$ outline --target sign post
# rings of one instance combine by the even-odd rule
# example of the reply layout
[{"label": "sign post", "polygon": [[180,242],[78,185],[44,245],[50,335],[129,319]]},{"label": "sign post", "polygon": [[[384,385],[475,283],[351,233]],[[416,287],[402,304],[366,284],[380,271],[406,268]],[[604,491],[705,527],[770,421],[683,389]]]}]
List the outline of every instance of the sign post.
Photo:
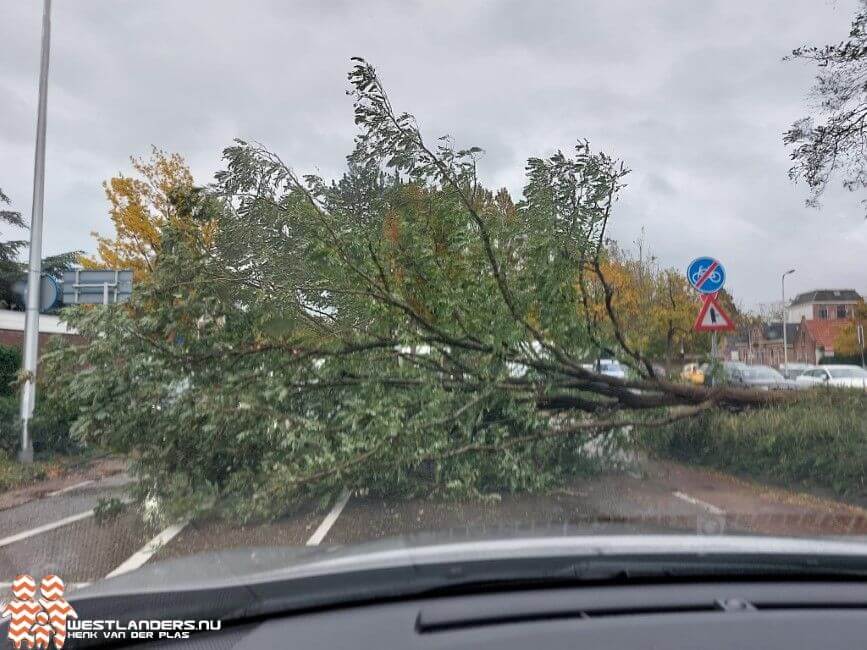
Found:
[{"label": "sign post", "polygon": [[693,260],[688,267],[687,276],[690,283],[696,290],[702,294],[702,304],[694,324],[693,329],[697,331],[708,331],[712,333],[711,342],[711,359],[716,359],[718,355],[717,332],[734,330],[735,326],[732,320],[719,304],[718,295],[725,283],[725,269],[719,261],[711,257],[700,257]]}]

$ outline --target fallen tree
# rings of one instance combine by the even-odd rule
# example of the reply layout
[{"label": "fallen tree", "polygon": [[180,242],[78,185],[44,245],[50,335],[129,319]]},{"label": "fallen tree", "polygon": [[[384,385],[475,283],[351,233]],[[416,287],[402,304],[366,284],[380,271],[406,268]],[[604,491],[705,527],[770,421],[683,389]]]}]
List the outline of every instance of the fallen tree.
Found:
[{"label": "fallen tree", "polygon": [[[66,317],[92,341],[86,348],[60,348],[47,358],[55,388],[78,400],[77,434],[86,441],[130,454],[137,464],[142,498],[157,498],[170,516],[215,508],[236,518],[280,515],[305,498],[344,486],[401,494],[487,494],[504,490],[545,489],[600,463],[585,452],[583,442],[594,436],[617,436],[627,424],[654,428],[718,407],[743,408],[785,399],[770,393],[680,385],[654,377],[652,364],[630,343],[613,308],[613,290],[603,274],[607,226],[628,169],[580,140],[572,153],[528,160],[522,201],[485,189],[478,180],[479,148],[456,149],[447,137],[429,146],[410,114],[395,112],[373,68],[359,59],[349,75],[359,133],[344,176],[333,183],[312,175],[302,177],[261,144],[238,141],[224,152],[226,166],[211,187],[175,197],[179,219],[166,227],[153,271],[124,306],[73,311]],[[634,368],[634,378],[623,380],[588,372],[581,362],[598,353],[617,356]],[[201,223],[215,224],[215,236],[202,237]]]}]

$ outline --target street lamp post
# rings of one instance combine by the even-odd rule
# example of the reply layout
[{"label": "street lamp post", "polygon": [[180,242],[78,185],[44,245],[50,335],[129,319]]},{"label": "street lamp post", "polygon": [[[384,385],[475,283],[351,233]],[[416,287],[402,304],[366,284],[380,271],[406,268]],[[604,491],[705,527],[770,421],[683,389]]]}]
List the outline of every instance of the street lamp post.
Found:
[{"label": "street lamp post", "polygon": [[44,193],[46,119],[47,109],[47,89],[49,64],[51,0],[44,0],[37,120],[32,211],[30,229],[30,236],[23,358],[24,382],[22,387],[20,415],[21,421],[21,448],[19,454],[20,461],[26,463],[33,462],[33,444],[28,425],[34,412],[37,368],[41,270],[42,236]]},{"label": "street lamp post", "polygon": [[859,321],[856,326],[857,341],[859,345],[860,351],[862,368],[865,368],[865,333],[863,324]]},{"label": "street lamp post", "polygon": [[785,290],[785,280],[786,276],[794,273],[796,269],[791,269],[782,274],[781,280],[782,294],[782,320],[783,340],[784,362],[784,375],[788,378],[788,362],[787,339],[787,316],[788,312],[786,303]]}]

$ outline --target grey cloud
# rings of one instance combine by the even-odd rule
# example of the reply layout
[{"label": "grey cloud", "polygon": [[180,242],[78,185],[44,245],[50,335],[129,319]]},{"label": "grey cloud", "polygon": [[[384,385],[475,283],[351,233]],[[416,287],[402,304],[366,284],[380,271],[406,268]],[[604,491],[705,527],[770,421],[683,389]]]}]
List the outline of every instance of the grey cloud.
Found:
[{"label": "grey cloud", "polygon": [[[337,175],[352,144],[351,102],[344,93],[350,56],[364,56],[378,67],[397,107],[414,113],[429,139],[449,132],[459,144],[475,144],[487,150],[480,170],[486,182],[520,192],[525,158],[571,147],[576,138],[589,138],[594,146],[625,159],[633,174],[615,215],[612,232],[628,245],[645,226],[649,243],[662,262],[682,268],[693,254],[714,253],[728,263],[731,288],[747,304],[775,299],[779,269],[800,266],[792,288],[845,284],[867,292],[867,275],[862,260],[867,231],[857,198],[834,187],[820,213],[803,207],[804,190],[787,180],[788,161],[780,133],[803,112],[813,72],[803,65],[781,62],[781,57],[801,43],[838,41],[846,32],[856,1],[775,0],[748,2],[678,0],[637,3],[631,0],[528,2],[524,0],[315,2],[183,0],[55,0],[49,116],[46,249],[49,253],[71,247],[92,249],[91,230],[110,230],[100,182],[128,166],[128,155],[146,153],[152,144],[187,155],[197,179],[205,183],[220,165],[220,152],[235,136],[261,140],[300,170]],[[5,2],[0,15],[0,185],[26,214],[29,210],[39,38],[40,2]]]}]

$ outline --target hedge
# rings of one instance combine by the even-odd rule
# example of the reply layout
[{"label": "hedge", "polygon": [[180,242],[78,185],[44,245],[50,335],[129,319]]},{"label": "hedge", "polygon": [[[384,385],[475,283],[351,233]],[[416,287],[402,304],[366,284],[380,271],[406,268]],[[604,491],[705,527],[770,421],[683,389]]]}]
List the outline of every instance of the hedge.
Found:
[{"label": "hedge", "polygon": [[21,365],[21,353],[19,349],[15,347],[0,345],[0,396],[8,396],[16,394],[16,389],[13,384],[16,380],[18,371]]},{"label": "hedge", "polygon": [[[65,414],[51,404],[43,403],[38,405],[31,426],[35,452],[74,453],[81,450],[81,444],[70,435],[71,423]],[[2,396],[0,400],[0,449],[12,458],[18,452],[21,428],[19,416],[19,401],[17,396]]]},{"label": "hedge", "polygon": [[738,412],[715,410],[696,418],[678,422],[664,429],[642,431],[640,441],[655,455],[687,462],[701,464],[736,473],[787,484],[802,483],[831,488],[839,494],[864,493],[867,476],[867,395],[854,391],[821,388],[806,392],[791,404]]}]

